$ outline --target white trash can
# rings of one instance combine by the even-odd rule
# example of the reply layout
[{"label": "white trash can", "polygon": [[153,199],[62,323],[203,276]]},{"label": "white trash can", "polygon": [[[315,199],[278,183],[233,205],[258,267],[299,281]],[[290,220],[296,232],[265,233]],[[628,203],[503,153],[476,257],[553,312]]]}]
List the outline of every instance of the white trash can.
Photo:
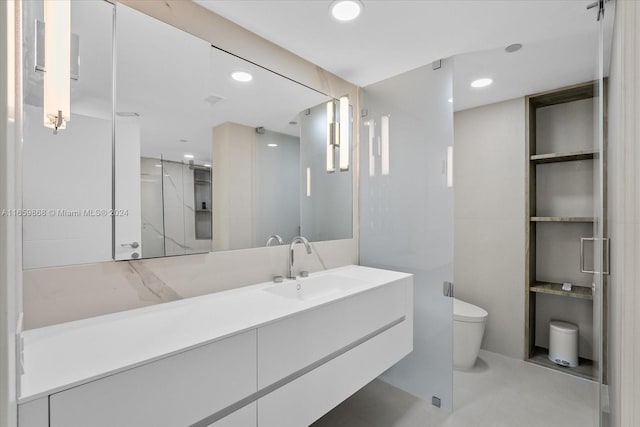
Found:
[{"label": "white trash can", "polygon": [[567,367],[578,367],[578,326],[571,323],[560,321],[550,321],[549,346],[549,353],[548,358],[556,364]]}]

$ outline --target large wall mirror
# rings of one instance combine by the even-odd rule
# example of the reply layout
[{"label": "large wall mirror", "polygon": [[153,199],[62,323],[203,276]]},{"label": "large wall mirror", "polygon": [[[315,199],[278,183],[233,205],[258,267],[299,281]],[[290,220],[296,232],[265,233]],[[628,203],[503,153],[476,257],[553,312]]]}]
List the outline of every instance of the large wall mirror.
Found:
[{"label": "large wall mirror", "polygon": [[[168,256],[265,246],[274,234],[287,243],[300,233],[312,241],[352,238],[353,164],[341,171],[339,141],[343,140],[339,127],[348,134],[348,148],[352,151],[351,108],[324,94],[216,48],[205,41],[123,5],[99,1],[72,1],[72,32],[79,38],[78,62],[82,59],[79,77],[72,81],[71,119],[66,128],[55,135],[42,125],[42,70],[26,60],[25,109],[24,208],[65,209],[79,215],[30,217],[24,220],[25,268],[34,268],[91,262]],[[24,13],[25,29],[34,33],[32,39],[25,34],[25,50],[38,57],[36,22],[43,11],[27,7]],[[84,208],[106,209],[107,215],[85,216]],[[328,172],[328,151],[335,157],[335,171]],[[328,142],[337,143],[329,151]],[[342,114],[349,109],[348,121]]]}]

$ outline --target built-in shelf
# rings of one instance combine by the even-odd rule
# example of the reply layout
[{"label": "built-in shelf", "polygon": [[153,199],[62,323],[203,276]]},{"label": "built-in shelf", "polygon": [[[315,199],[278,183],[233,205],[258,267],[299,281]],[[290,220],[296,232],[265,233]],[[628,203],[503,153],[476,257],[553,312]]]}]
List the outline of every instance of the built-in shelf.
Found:
[{"label": "built-in shelf", "polygon": [[530,217],[530,221],[535,222],[562,222],[583,223],[594,223],[594,217],[572,217],[550,216],[533,216],[535,217]]},{"label": "built-in shelf", "polygon": [[[527,194],[526,239],[528,243],[525,262],[525,352],[528,361],[557,371],[590,379],[598,373],[592,361],[581,359],[577,368],[561,367],[548,359],[548,350],[537,346],[548,340],[550,312],[554,319],[575,323],[584,337],[588,336],[594,328],[591,318],[594,301],[591,286],[573,286],[571,291],[562,291],[562,284],[540,281],[557,277],[573,283],[590,284],[590,277],[579,272],[575,265],[580,256],[580,238],[594,236],[590,229],[598,222],[606,234],[606,186],[602,194],[605,198],[604,211],[598,217],[583,207],[593,205],[593,196],[599,194],[583,191],[593,184],[593,168],[597,165],[605,167],[606,140],[601,147],[596,147],[587,135],[598,117],[595,110],[584,104],[572,104],[581,101],[597,102],[600,95],[599,82],[585,83],[533,95],[527,97],[525,165]],[[602,343],[606,354],[606,336],[602,336]],[[606,305],[606,292],[602,303]],[[606,378],[606,368],[601,374]]]},{"label": "built-in shelf", "polygon": [[200,184],[209,185],[211,182],[207,180],[203,180],[198,179],[194,180],[195,185],[196,184]]},{"label": "built-in shelf", "polygon": [[196,209],[196,212],[200,213],[203,212],[209,213],[212,211],[209,209]]},{"label": "built-in shelf", "polygon": [[596,380],[596,372],[594,366],[593,361],[583,358],[579,358],[579,366],[573,368],[561,366],[548,359],[548,349],[536,346],[531,356],[528,360],[529,362],[548,368],[569,374],[577,376],[590,380]]},{"label": "built-in shelf", "polygon": [[594,159],[598,154],[598,150],[585,150],[573,152],[563,153],[558,153],[536,154],[530,156],[530,160],[535,164],[543,164],[548,163],[563,162]]},{"label": "built-in shelf", "polygon": [[542,293],[569,297],[589,300],[593,299],[591,287],[578,286],[574,285],[571,291],[566,291],[562,290],[562,284],[543,282],[533,282],[528,289],[532,292]]}]

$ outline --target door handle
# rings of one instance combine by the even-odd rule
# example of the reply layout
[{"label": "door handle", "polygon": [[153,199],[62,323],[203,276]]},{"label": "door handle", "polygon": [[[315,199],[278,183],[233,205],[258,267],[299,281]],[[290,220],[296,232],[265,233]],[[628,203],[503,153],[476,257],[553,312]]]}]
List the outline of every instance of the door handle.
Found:
[{"label": "door handle", "polygon": [[139,243],[134,241],[135,242],[129,243],[125,243],[120,245],[123,247],[124,247],[128,246],[134,249],[138,248],[139,247]]},{"label": "door handle", "polygon": [[[593,270],[585,270],[584,247],[585,241],[595,241],[601,239],[594,237],[582,237],[580,244],[580,270],[582,273],[595,274],[601,274]],[[603,244],[604,242],[603,249],[606,255],[604,258],[606,268],[603,268],[602,274],[610,275],[610,238],[602,238]]]}]

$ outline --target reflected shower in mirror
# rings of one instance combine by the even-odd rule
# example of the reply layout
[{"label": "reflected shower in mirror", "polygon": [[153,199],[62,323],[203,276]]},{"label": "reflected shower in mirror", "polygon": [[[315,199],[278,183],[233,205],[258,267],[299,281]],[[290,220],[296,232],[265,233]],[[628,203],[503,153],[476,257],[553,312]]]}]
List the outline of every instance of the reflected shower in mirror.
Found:
[{"label": "reflected shower in mirror", "polygon": [[[296,235],[303,234],[313,241],[352,238],[352,170],[327,172],[326,164],[328,137],[327,103],[335,101],[325,95],[214,47],[204,41],[118,3],[116,7],[116,54],[115,207],[128,209],[129,215],[116,218],[115,259],[144,258],[266,246],[271,235],[278,235],[287,243]],[[135,249],[130,242],[140,242]],[[347,123],[350,138],[352,125]]]}]

